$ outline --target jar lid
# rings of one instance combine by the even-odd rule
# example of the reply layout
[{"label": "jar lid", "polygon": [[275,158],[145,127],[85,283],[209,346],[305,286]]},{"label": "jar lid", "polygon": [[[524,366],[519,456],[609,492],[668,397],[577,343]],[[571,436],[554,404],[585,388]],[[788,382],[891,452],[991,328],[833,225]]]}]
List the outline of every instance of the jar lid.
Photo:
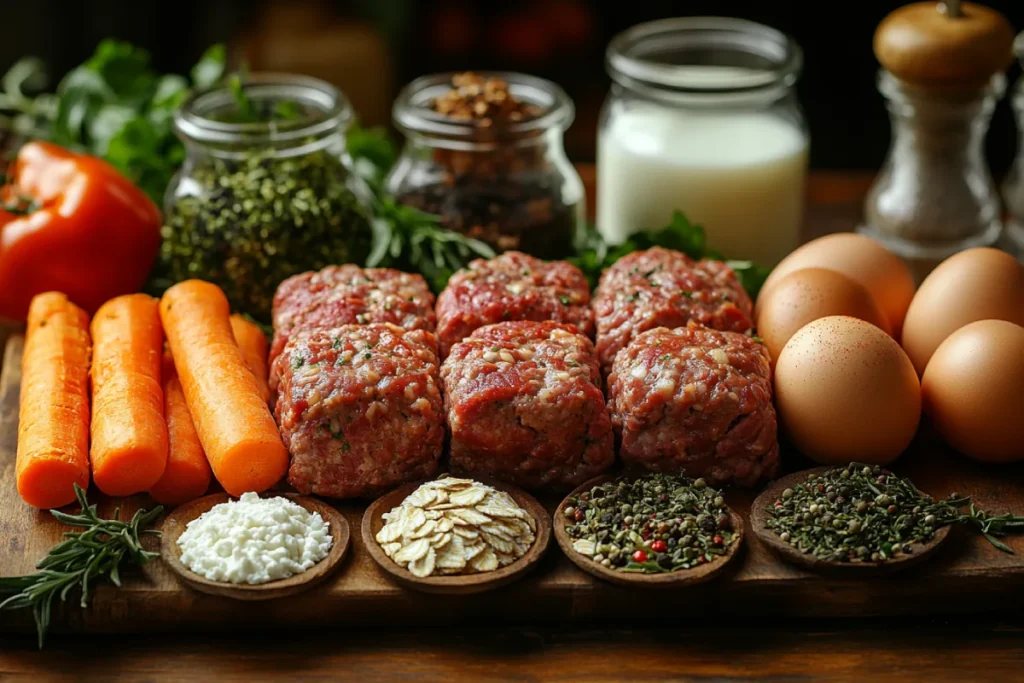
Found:
[{"label": "jar lid", "polygon": [[984,85],[996,74],[1004,71],[1013,61],[1014,31],[1005,17],[995,10],[976,3],[947,0],[943,2],[917,2],[896,9],[879,24],[874,37],[874,52],[881,65],[901,81],[924,88],[971,88]]}]

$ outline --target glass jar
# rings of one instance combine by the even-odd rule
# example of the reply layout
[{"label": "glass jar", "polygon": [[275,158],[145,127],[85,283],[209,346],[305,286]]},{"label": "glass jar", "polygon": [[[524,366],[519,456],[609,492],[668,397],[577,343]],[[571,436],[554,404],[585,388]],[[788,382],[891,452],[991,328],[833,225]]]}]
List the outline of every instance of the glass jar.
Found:
[{"label": "glass jar", "polygon": [[[1017,82],[1012,98],[1012,105],[1016,115],[1018,130],[1018,153],[1003,186],[1003,197],[1006,210],[1009,215],[1006,231],[1007,246],[1015,252],[1018,257],[1024,257],[1024,75]],[[1024,31],[1018,35],[1014,45],[1015,52],[1024,67]]]},{"label": "glass jar", "polygon": [[165,196],[165,226],[160,265],[164,276],[172,282],[196,276],[222,286],[233,308],[268,322],[276,285],[291,275],[333,264],[363,261],[369,252],[372,232],[369,223],[371,195],[365,184],[350,169],[344,135],[352,119],[352,109],[344,95],[328,83],[307,77],[270,74],[252,76],[243,87],[250,111],[240,111],[237,97],[225,86],[193,94],[175,115],[175,131],[186,147],[186,158]]},{"label": "glass jar", "polygon": [[799,244],[804,210],[809,134],[794,90],[802,65],[802,51],[789,37],[774,29],[750,21],[728,18],[704,17],[668,19],[638,25],[616,36],[608,47],[605,64],[613,82],[602,113],[598,134],[597,227],[608,242],[621,243],[633,232],[661,228],[679,211],[706,229],[710,246],[734,259],[749,259],[772,266]]},{"label": "glass jar", "polygon": [[509,95],[535,109],[536,115],[517,121],[457,118],[435,112],[432,104],[452,89],[453,73],[431,75],[414,80],[401,91],[393,108],[393,122],[406,138],[401,155],[385,181],[388,189],[400,203],[441,217],[442,226],[486,242],[499,252],[517,250],[545,259],[564,258],[572,253],[574,234],[585,218],[584,189],[579,175],[566,156],[563,137],[574,116],[573,102],[561,88],[549,81],[528,75],[505,72],[479,72],[480,77],[507,82]]},{"label": "glass jar", "polygon": [[865,208],[866,223],[858,230],[878,240],[908,263],[919,279],[945,258],[965,248],[996,244],[1001,232],[999,196],[984,156],[984,140],[995,104],[1005,89],[1005,77],[997,73],[984,87],[965,90],[926,89],[899,80],[883,69],[878,76],[878,88],[885,98],[892,125],[892,140],[887,158],[866,199]]}]

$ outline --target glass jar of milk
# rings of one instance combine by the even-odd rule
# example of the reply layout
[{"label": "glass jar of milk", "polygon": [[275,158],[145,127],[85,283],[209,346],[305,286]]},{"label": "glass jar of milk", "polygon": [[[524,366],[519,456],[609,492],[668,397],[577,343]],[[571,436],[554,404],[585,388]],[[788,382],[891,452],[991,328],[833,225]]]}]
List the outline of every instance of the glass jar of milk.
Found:
[{"label": "glass jar of milk", "polygon": [[603,110],[598,136],[597,227],[607,241],[619,244],[636,231],[657,229],[667,224],[676,210],[706,229],[710,246],[733,259],[751,259],[763,265],[774,265],[799,244],[804,205],[809,136],[794,88],[802,66],[802,51],[790,38],[775,29],[740,19],[706,17],[669,19],[637,25],[612,39],[605,58],[613,84]]}]

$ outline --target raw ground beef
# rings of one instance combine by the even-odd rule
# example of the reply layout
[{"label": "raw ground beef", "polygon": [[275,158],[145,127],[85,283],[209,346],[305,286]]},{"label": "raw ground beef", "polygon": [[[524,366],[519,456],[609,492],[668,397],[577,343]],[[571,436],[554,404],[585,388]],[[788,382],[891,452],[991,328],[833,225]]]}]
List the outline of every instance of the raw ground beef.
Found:
[{"label": "raw ground beef", "polygon": [[305,329],[330,328],[348,324],[391,323],[409,330],[423,329],[433,332],[435,328],[434,297],[422,276],[389,269],[366,269],[348,263],[341,266],[330,266],[316,272],[308,272],[291,277],[278,286],[273,303],[274,336],[269,355],[271,362],[281,352],[292,333]]},{"label": "raw ground beef", "polygon": [[513,320],[550,321],[572,324],[582,334],[593,338],[594,330],[593,315],[590,309],[590,294],[587,280],[579,269],[565,261],[547,262],[513,250],[490,260],[477,259],[451,277],[447,287],[439,296],[437,306],[438,332],[442,358],[446,356],[451,345],[469,336],[474,330],[489,324]]},{"label": "raw ground beef", "polygon": [[620,455],[625,464],[659,472],[682,473],[692,477],[704,477],[709,483],[753,486],[760,478],[773,478],[778,466],[777,422],[772,400],[768,351],[763,344],[744,334],[712,330],[692,323],[684,328],[651,330],[638,335],[616,358],[608,380],[608,401],[614,428],[621,442]]},{"label": "raw ground beef", "polygon": [[714,329],[745,333],[752,329],[753,304],[734,272],[724,262],[707,260],[695,261],[681,252],[656,247],[624,256],[603,273],[594,295],[593,306],[597,330],[597,354],[603,370],[608,373],[617,353],[641,332],[659,327],[682,327],[693,321]]},{"label": "raw ground beef", "polygon": [[387,322],[296,333],[273,364],[280,381],[274,411],[284,442],[292,457],[287,479],[300,492],[340,498],[373,495],[407,482],[429,477],[436,471],[444,443],[444,417],[440,386],[436,336],[424,330],[409,331]]},{"label": "raw ground beef", "polygon": [[576,486],[609,468],[614,461],[613,434],[601,387],[601,377],[591,341],[569,325],[550,322],[515,321],[481,327],[468,338],[455,344],[440,369],[445,391],[445,405],[451,437],[451,469],[459,474],[492,476],[528,488],[568,489]]}]

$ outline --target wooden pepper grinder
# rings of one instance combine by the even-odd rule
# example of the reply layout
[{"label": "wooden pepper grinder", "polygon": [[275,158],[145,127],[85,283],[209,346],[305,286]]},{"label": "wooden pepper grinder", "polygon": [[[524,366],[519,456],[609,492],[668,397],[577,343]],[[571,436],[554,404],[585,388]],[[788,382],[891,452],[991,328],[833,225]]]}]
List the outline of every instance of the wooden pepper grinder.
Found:
[{"label": "wooden pepper grinder", "polygon": [[865,202],[866,221],[859,231],[877,239],[906,260],[920,279],[944,258],[969,247],[997,244],[1002,230],[999,195],[984,157],[984,141],[994,106],[1005,89],[1005,71],[1013,60],[1014,31],[1002,14],[978,4],[948,0],[944,2],[918,2],[896,9],[879,24],[874,37],[874,52],[882,67],[878,77],[878,88],[886,100],[892,127],[892,139],[887,159]]}]

